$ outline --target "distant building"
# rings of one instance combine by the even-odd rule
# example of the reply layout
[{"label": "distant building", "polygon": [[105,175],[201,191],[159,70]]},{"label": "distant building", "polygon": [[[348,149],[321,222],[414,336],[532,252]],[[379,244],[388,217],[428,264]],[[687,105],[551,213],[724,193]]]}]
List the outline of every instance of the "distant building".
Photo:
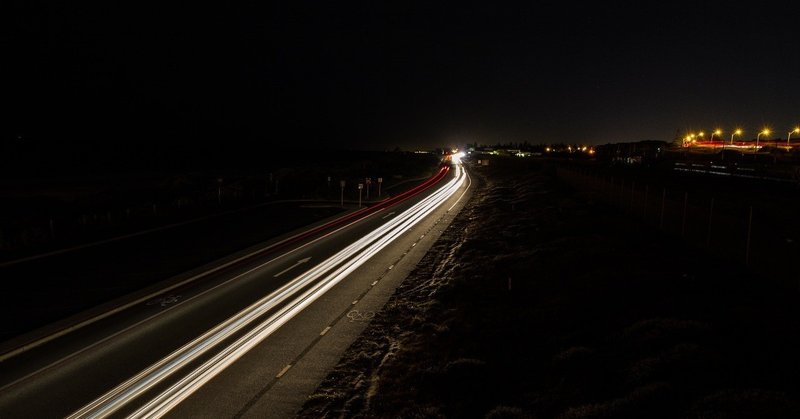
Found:
[{"label": "distant building", "polygon": [[646,141],[621,143],[613,143],[602,145],[595,147],[596,157],[598,160],[607,161],[616,164],[636,165],[645,164],[662,159],[666,150],[670,146],[670,142],[650,140]]}]

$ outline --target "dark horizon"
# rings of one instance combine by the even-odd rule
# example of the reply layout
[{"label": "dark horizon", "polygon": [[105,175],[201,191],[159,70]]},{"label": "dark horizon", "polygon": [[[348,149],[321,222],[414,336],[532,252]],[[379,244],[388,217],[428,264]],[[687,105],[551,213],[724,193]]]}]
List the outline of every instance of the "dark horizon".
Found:
[{"label": "dark horizon", "polygon": [[600,144],[649,140],[672,141],[680,132],[745,129],[745,137],[769,126],[779,139],[800,121],[794,97],[800,86],[800,61],[793,46],[799,32],[780,9],[765,5],[757,12],[747,5],[660,5],[653,10],[603,4],[575,8],[554,3],[501,7],[481,3],[437,4],[309,4],[292,2],[243,7],[194,5],[185,8],[108,5],[89,6],[17,4],[5,59],[5,102],[10,111],[2,133],[3,149],[25,146],[57,159],[79,149],[105,159],[128,152],[146,159],[191,159],[218,154],[233,156],[282,148],[313,150],[340,149],[386,150],[449,147],[475,142],[489,144],[515,142]]}]

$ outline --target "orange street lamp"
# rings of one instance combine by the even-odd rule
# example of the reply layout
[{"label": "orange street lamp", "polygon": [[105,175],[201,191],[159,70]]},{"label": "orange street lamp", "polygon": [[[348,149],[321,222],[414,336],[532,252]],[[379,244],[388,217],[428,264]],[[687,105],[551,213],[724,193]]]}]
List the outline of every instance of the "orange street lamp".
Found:
[{"label": "orange street lamp", "polygon": [[757,151],[759,147],[759,139],[762,134],[767,135],[771,134],[769,133],[771,132],[767,129],[765,129],[757,135],[757,139],[755,147],[755,151]]},{"label": "orange street lamp", "polygon": [[[714,135],[718,135],[717,136],[721,135],[722,131],[720,129],[716,129],[716,130],[712,132],[710,138],[711,145],[713,148],[713,141]],[[724,147],[724,142],[723,145]]]},{"label": "orange street lamp", "polygon": [[731,138],[730,142],[731,146],[733,143],[733,139],[734,135],[741,135],[742,131],[741,129],[737,129],[731,134]]},{"label": "orange street lamp", "polygon": [[796,128],[788,133],[787,140],[787,147],[791,146],[790,145],[790,138],[792,133],[800,133],[800,127],[796,127]]}]

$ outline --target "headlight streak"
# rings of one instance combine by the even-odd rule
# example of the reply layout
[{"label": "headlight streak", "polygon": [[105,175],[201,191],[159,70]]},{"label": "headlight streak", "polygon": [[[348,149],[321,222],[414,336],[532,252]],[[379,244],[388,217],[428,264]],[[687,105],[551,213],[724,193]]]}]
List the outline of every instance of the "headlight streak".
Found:
[{"label": "headlight streak", "polygon": [[[267,247],[217,266],[211,269],[178,282],[149,295],[145,295],[140,298],[118,306],[74,325],[65,328],[0,355],[0,362],[6,360],[72,332],[144,302],[158,295],[190,283],[198,278],[219,271],[255,255],[277,250],[295,242],[308,238],[354,219],[358,223],[358,217],[363,217],[402,201],[438,182],[447,172],[447,168],[442,168],[437,174],[416,187],[369,207],[353,212],[334,221],[314,228],[297,235],[284,239]],[[0,386],[1,391],[23,380],[25,378]],[[75,355],[104,341],[100,340],[91,345],[85,347],[73,354]],[[339,227],[336,231],[345,227]]]},{"label": "headlight streak", "polygon": [[429,196],[368,234],[292,280],[267,296],[259,300],[116,387],[67,418],[96,418],[108,416],[210,350],[224,340],[248,326],[260,317],[290,298],[295,297],[267,319],[263,321],[136,411],[131,417],[142,418],[159,417],[165,414],[203,385],[258,344],[369,259],[437,208],[460,188],[465,179],[465,171],[457,164],[454,178]]}]

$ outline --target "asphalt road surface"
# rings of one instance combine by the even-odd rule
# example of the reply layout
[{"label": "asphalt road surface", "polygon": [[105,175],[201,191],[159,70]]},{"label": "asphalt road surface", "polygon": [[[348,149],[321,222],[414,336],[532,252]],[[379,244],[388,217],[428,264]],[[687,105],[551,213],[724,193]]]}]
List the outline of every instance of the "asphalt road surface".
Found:
[{"label": "asphalt road surface", "polygon": [[375,314],[402,276],[393,272],[408,271],[424,252],[425,247],[463,202],[470,180],[460,164],[455,162],[418,187],[379,204],[297,233],[289,238],[203,268],[180,281],[143,291],[85,322],[2,356],[0,375],[0,417],[249,417],[286,417],[294,412],[365,324]]}]

